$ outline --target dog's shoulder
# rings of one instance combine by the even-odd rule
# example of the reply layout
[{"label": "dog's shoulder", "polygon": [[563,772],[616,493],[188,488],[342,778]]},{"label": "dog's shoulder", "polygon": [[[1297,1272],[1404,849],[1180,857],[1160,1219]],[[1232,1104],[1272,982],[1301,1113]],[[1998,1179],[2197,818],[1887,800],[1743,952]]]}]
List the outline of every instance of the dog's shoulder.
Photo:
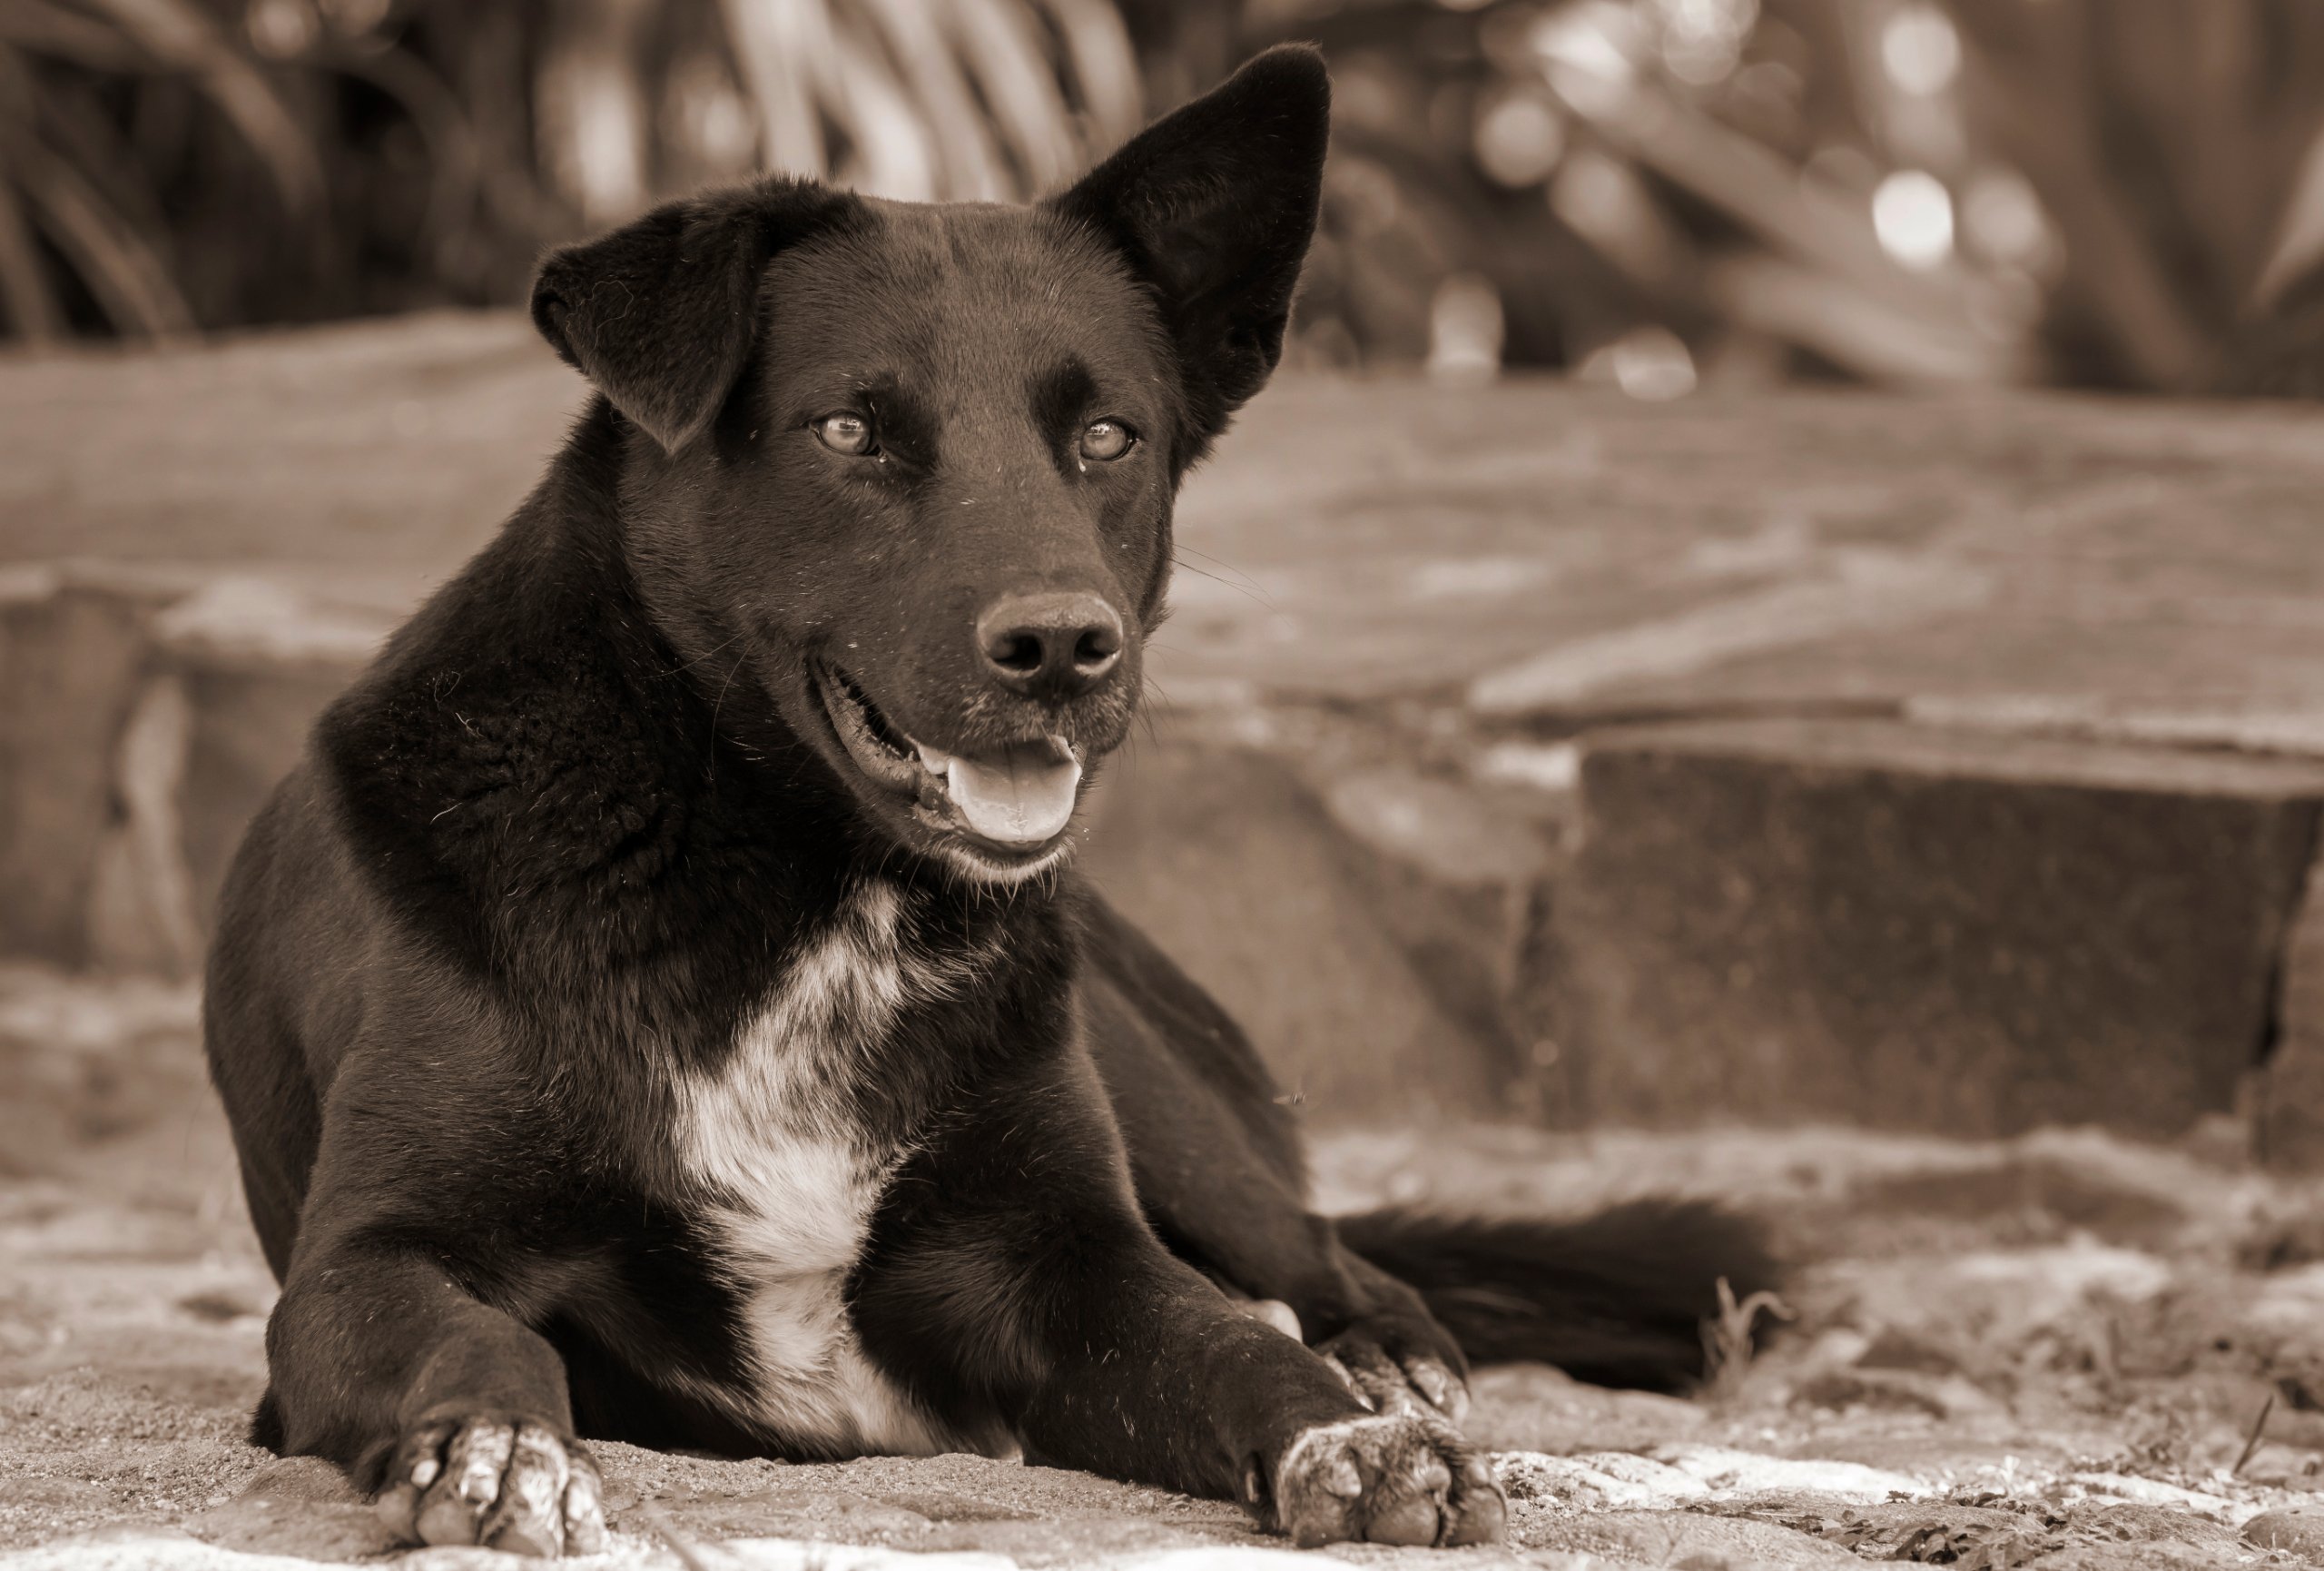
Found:
[{"label": "dog's shoulder", "polygon": [[501,534],[398,634],[376,664],[321,716],[312,755],[338,829],[393,911],[427,927],[457,957],[507,956],[513,946],[556,951],[558,970],[585,970],[610,943],[641,953],[707,937],[724,909],[785,932],[796,923],[764,907],[774,893],[793,888],[795,861],[774,855],[782,836],[724,769],[747,771],[749,759],[723,756],[710,709],[648,615],[621,551],[617,522],[620,431],[600,405]]},{"label": "dog's shoulder", "polygon": [[574,833],[603,832],[626,795],[652,789],[666,768],[636,710],[645,649],[621,647],[621,636],[642,622],[617,553],[596,541],[611,526],[611,478],[598,450],[613,434],[586,421],[541,484],[497,538],[397,634],[381,657],[321,717],[317,751],[359,835],[400,827],[439,857],[457,861],[464,846],[485,852],[524,819]]}]

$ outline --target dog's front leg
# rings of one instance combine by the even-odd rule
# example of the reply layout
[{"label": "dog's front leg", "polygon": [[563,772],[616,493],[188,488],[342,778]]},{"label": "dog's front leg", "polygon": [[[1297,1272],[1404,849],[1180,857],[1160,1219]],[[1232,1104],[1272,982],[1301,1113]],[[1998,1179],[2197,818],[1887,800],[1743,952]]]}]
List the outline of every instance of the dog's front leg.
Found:
[{"label": "dog's front leg", "polygon": [[[565,1367],[550,1343],[511,1314],[478,1296],[481,1280],[513,1281],[506,1270],[476,1270],[478,1238],[496,1231],[456,1187],[425,1151],[389,1165],[372,1159],[376,1140],[358,1139],[333,1110],[281,1296],[267,1329],[271,1391],[285,1454],[320,1455],[342,1466],[359,1488],[377,1490],[380,1515],[405,1541],[488,1546],[534,1555],[595,1552],[606,1542],[597,1468],[574,1436]],[[501,1248],[522,1259],[523,1245],[502,1232]]]},{"label": "dog's front leg", "polygon": [[562,1361],[545,1339],[501,1310],[476,1299],[427,1255],[399,1246],[349,1240],[300,1251],[267,1331],[273,1401],[282,1422],[285,1452],[320,1455],[340,1463],[360,1487],[378,1489],[380,1514],[401,1538],[429,1544],[476,1544],[530,1554],[588,1553],[603,1546],[604,1530],[596,1467],[574,1438]]},{"label": "dog's front leg", "polygon": [[868,1350],[925,1401],[968,1424],[995,1416],[1011,1427],[1035,1459],[1201,1494],[1235,1497],[1304,1546],[1342,1540],[1452,1546],[1502,1538],[1506,1506],[1485,1465],[1441,1419],[1368,1411],[1320,1358],[1295,1339],[1235,1309],[1214,1285],[1160,1245],[1134,1202],[1123,1150],[1093,1071],[1076,1054],[1029,1082],[998,1090],[929,1143],[897,1175],[852,1287],[852,1308]]}]

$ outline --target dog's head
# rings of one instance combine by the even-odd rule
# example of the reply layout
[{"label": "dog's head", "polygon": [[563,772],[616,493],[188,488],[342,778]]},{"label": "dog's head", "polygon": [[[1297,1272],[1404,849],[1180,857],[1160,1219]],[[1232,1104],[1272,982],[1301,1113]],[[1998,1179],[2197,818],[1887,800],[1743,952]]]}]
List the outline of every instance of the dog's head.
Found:
[{"label": "dog's head", "polygon": [[630,559],[656,619],[710,684],[756,683],[892,840],[990,879],[1019,879],[1057,859],[1089,768],[1125,740],[1139,697],[1143,642],[1162,614],[1177,482],[1277,364],[1299,266],[1314,229],[1327,130],[1328,81],[1314,52],[1289,47],[1263,54],[1212,94],[1158,122],[1066,193],[1032,207],[898,204],[780,178],[665,206],[605,237],[550,255],[532,294],[534,320],[561,355],[588,376],[628,423],[622,485]]}]

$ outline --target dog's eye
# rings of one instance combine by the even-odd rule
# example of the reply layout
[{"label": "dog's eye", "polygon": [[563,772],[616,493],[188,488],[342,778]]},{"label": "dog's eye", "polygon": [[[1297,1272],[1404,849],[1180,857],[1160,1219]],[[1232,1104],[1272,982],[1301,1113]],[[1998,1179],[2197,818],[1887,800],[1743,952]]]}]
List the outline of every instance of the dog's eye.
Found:
[{"label": "dog's eye", "polygon": [[1082,459],[1098,461],[1110,461],[1125,456],[1136,443],[1136,435],[1118,420],[1108,419],[1093,422],[1085,428],[1080,436],[1078,450]]},{"label": "dog's eye", "polygon": [[871,452],[873,446],[873,432],[872,423],[861,415],[846,412],[837,412],[822,417],[812,423],[812,428],[821,441],[833,451],[849,456],[862,456]]}]

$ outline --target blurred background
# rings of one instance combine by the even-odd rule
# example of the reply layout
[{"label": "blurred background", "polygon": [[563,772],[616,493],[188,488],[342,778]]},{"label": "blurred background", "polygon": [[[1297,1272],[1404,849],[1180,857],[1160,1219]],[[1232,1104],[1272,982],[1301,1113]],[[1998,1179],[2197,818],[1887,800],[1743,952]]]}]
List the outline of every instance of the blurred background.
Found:
[{"label": "blurred background", "polygon": [[1305,37],[1326,47],[1339,88],[1324,237],[1313,264],[1295,353],[1306,363],[1364,368],[1420,362],[1454,378],[1512,367],[1564,367],[1658,400],[1710,380],[2048,384],[2169,392],[2310,392],[2324,385],[2324,9],[2302,0],[0,0],[0,306],[13,337],[174,339],[235,327],[516,301],[538,250],[699,184],[782,166],[906,199],[1015,199],[1043,192],[1268,42]]},{"label": "blurred background", "polygon": [[[198,1044],[202,954],[227,860],[324,706],[537,481],[586,392],[516,307],[538,252],[680,192],[780,166],[904,199],[1038,196],[1277,40],[1321,44],[1337,85],[1323,220],[1283,373],[1179,499],[1171,620],[1151,642],[1144,729],[1095,793],[1080,868],[1246,1024],[1311,1136],[1319,1204],[1529,1212],[1676,1191],[1757,1210],[1803,1269],[1780,1304],[1727,1305],[1699,1400],[1596,1393],[1541,1368],[1484,1375],[1471,1438],[1508,1452],[1520,1543],[1611,1567],[1919,1562],[2102,1571],[2324,1561],[2324,0],[0,0],[0,1550],[104,1526],[291,1553],[365,1554],[364,1510],[279,1494],[244,1434],[273,1296]],[[959,1477],[899,1468],[893,1498],[847,1518],[890,1543],[1021,1548],[1048,1495],[954,1523]],[[698,1461],[697,1533],[806,1531],[753,1475]],[[867,1475],[799,1467],[792,1487],[852,1501]],[[1161,1507],[1092,1494],[1090,1520]]]}]

